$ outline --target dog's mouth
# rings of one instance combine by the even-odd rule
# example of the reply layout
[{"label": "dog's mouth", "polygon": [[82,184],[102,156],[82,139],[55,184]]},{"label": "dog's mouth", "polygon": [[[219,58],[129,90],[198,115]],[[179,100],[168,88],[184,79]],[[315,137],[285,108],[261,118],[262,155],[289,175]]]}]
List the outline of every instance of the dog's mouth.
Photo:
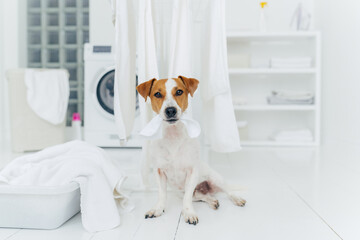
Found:
[{"label": "dog's mouth", "polygon": [[173,124],[177,122],[179,120],[175,118],[171,118],[173,119],[166,119],[165,121],[171,124]]}]

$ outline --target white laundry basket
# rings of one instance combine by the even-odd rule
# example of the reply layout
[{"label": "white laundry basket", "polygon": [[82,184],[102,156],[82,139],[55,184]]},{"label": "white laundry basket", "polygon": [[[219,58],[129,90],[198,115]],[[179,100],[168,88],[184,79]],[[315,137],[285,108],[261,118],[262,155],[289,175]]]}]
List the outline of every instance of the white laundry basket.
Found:
[{"label": "white laundry basket", "polygon": [[10,104],[11,144],[13,151],[18,152],[40,150],[47,147],[63,143],[65,140],[65,121],[59,125],[54,125],[42,119],[34,113],[27,103],[26,87],[24,82],[25,70],[27,69],[13,69],[7,71],[6,78],[8,79]]},{"label": "white laundry basket", "polygon": [[80,189],[78,184],[74,182],[69,184],[57,187],[18,186],[0,185],[0,227],[13,228],[56,229],[73,216],[80,211]]}]

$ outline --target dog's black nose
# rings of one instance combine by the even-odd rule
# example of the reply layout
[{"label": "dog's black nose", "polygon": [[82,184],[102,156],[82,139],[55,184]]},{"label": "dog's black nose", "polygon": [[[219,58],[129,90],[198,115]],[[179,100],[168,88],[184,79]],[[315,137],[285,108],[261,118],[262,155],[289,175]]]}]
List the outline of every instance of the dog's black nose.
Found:
[{"label": "dog's black nose", "polygon": [[176,108],[174,107],[169,107],[165,109],[165,113],[168,118],[171,118],[175,116],[177,112]]}]

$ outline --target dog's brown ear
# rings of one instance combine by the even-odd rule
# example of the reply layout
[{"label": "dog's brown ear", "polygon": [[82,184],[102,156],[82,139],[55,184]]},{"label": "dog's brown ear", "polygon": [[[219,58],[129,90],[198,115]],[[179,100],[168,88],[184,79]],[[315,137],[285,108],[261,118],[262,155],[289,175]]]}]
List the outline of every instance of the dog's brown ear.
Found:
[{"label": "dog's brown ear", "polygon": [[150,94],[154,81],[156,81],[156,78],[154,78],[141,84],[136,87],[136,88],[139,93],[145,100],[146,101],[148,96],[150,96]]},{"label": "dog's brown ear", "polygon": [[189,92],[191,96],[192,97],[198,86],[199,82],[197,79],[193,78],[189,78],[182,76],[178,76],[178,78],[180,78],[183,82],[186,88]]}]

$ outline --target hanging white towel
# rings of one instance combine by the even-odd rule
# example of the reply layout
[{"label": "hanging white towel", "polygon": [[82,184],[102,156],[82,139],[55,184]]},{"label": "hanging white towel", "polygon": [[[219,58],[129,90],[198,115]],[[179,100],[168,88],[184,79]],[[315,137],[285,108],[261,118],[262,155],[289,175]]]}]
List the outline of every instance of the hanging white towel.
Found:
[{"label": "hanging white towel", "polygon": [[[138,67],[138,84],[140,84],[151,79],[155,78],[159,78],[157,61],[155,41],[153,21],[152,12],[152,0],[140,0],[138,10],[138,32],[137,41],[138,55],[137,59]],[[143,128],[152,119],[153,113],[151,106],[151,102],[149,100],[147,101],[143,98],[139,96],[139,102],[140,112]],[[146,155],[148,142],[145,140],[142,146],[141,164],[142,164],[141,171],[143,183],[147,186],[149,182],[150,168],[150,163]]]},{"label": "hanging white towel", "polygon": [[136,53],[136,34],[135,13],[133,7],[134,1],[130,0],[112,0],[113,11],[115,12],[115,58],[116,62],[115,67],[114,102],[115,123],[116,123],[120,140],[127,140],[131,133],[133,128],[135,116],[136,96],[135,88],[136,86],[136,73],[135,69]]},{"label": "hanging white towel", "polygon": [[193,77],[192,66],[192,60],[191,51],[192,21],[190,9],[189,4],[189,0],[173,0],[173,7],[171,29],[170,41],[169,58],[169,65],[168,78],[176,77],[180,75],[188,77]]},{"label": "hanging white towel", "polygon": [[[138,56],[137,60],[138,64],[138,84],[140,84],[154,78],[158,79],[159,78],[157,61],[155,41],[153,22],[152,13],[151,8],[152,10],[151,0],[140,0],[139,4],[138,25],[138,34],[137,39],[138,45]],[[142,120],[142,125],[144,126],[151,120],[153,115],[150,101],[145,101],[145,98],[139,97],[140,112]]]},{"label": "hanging white towel", "polygon": [[[193,67],[192,47],[192,43],[194,40],[190,38],[192,37],[193,23],[190,5],[190,0],[174,0],[173,3],[172,18],[170,38],[169,55],[169,61],[168,78],[173,78],[181,75],[188,77],[194,77],[193,72],[192,65]],[[188,107],[186,111],[188,116],[192,117],[192,100],[193,99],[189,98]]]},{"label": "hanging white towel", "polygon": [[69,73],[65,70],[43,70],[27,69],[25,72],[25,79],[24,79],[27,90],[27,101],[31,109],[41,118],[55,125],[59,124],[63,122],[65,118],[68,105],[69,95]]},{"label": "hanging white towel", "polygon": [[202,76],[203,80],[201,85],[201,92],[203,97],[204,115],[206,116],[204,121],[205,127],[205,135],[213,150],[220,152],[231,152],[241,150],[239,135],[233,107],[228,71],[227,54],[226,29],[225,22],[225,0],[209,0],[208,18],[204,20],[204,27],[202,51]]},{"label": "hanging white towel", "polygon": [[29,155],[25,155],[14,160],[3,169],[0,173],[0,184],[5,184],[27,186],[58,186],[74,182],[79,183],[81,194],[81,202],[82,222],[84,227],[87,231],[92,232],[107,230],[117,227],[120,223],[120,218],[115,198],[122,200],[120,205],[130,210],[134,207],[127,203],[127,197],[121,192],[121,186],[125,178],[124,174],[106,155],[105,151],[97,147],[81,141],[73,141],[67,143],[47,148],[39,152]]}]

